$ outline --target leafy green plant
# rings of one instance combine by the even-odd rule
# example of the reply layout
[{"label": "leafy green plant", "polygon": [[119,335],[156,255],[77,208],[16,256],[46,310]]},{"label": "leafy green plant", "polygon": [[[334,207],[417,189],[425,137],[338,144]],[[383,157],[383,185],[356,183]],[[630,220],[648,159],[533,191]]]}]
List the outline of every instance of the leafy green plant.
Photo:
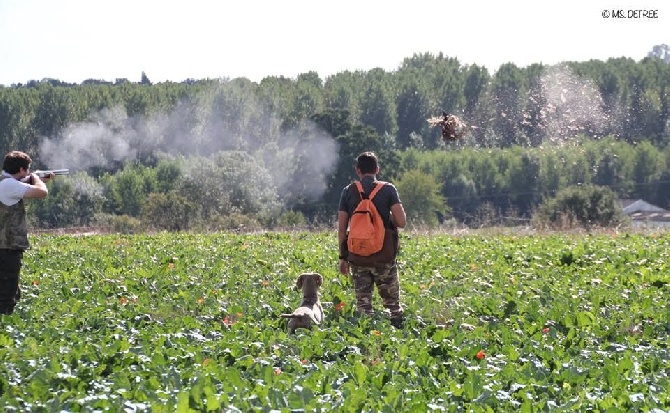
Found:
[{"label": "leafy green plant", "polygon": [[[403,247],[398,261],[407,322],[403,329],[395,330],[381,311],[373,317],[358,317],[351,281],[337,272],[334,233],[246,233],[65,236],[41,235],[32,238],[33,249],[26,253],[22,277],[22,299],[14,314],[0,318],[0,404],[8,411],[147,411],[158,412],[221,411],[528,411],[538,410],[621,411],[662,411],[670,409],[670,382],[667,371],[669,322],[667,256],[670,237],[650,235],[461,236],[403,234]],[[326,278],[320,292],[327,318],[319,328],[289,336],[280,314],[293,309],[301,294],[293,288],[297,274],[317,270]]]}]

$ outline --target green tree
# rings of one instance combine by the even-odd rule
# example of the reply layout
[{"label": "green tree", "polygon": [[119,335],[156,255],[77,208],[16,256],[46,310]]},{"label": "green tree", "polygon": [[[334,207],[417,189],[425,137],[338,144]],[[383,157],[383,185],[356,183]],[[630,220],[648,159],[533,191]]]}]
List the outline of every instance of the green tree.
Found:
[{"label": "green tree", "polygon": [[180,164],[177,162],[163,159],[159,161],[155,169],[156,183],[156,191],[163,193],[167,193],[177,188],[182,177],[182,170]]},{"label": "green tree", "polygon": [[493,206],[499,201],[504,183],[503,181],[504,175],[500,173],[495,159],[496,154],[490,152],[486,153],[472,153],[469,159],[470,169],[472,172],[472,178],[479,194],[480,194],[479,203],[490,202]]},{"label": "green tree", "polygon": [[430,103],[427,83],[423,81],[418,73],[405,73],[405,78],[402,82],[396,101],[398,127],[398,131],[396,141],[398,148],[403,149],[410,148],[413,144],[412,135],[421,135],[428,131],[426,119],[430,111]]},{"label": "green tree", "polygon": [[450,113],[457,113],[461,111],[464,103],[464,86],[463,71],[457,59],[444,57],[441,54],[437,56],[435,69],[433,75],[433,80],[435,89],[438,94],[438,101],[440,105],[440,109]]},{"label": "green tree", "polygon": [[296,128],[300,123],[314,114],[323,111],[324,107],[324,102],[322,90],[322,82],[316,72],[307,72],[299,75],[296,81],[292,87],[291,99],[290,101],[291,105],[283,126],[284,130]]},{"label": "green tree", "polygon": [[281,119],[287,119],[292,108],[291,100],[292,98],[292,92],[294,85],[292,80],[283,76],[277,77],[271,76],[262,79],[257,89],[256,93],[260,102],[266,111]]},{"label": "green tree", "polygon": [[466,120],[472,119],[478,106],[479,102],[487,88],[488,84],[490,80],[490,76],[486,68],[477,65],[467,66],[465,77],[464,94],[465,102],[464,113]]},{"label": "green tree", "polygon": [[394,136],[397,132],[397,125],[395,99],[389,75],[385,73],[383,69],[376,68],[366,74],[362,104],[362,109],[361,122],[375,129],[379,135],[383,135],[387,133]]},{"label": "green tree", "polygon": [[37,110],[40,103],[39,92],[34,89],[19,88],[15,89],[3,88],[0,91],[0,142],[7,150],[18,148],[33,155],[38,153],[39,142],[38,139],[39,134],[35,129],[34,122]]},{"label": "green tree", "polygon": [[564,187],[566,182],[565,175],[566,168],[564,156],[560,147],[553,148],[547,148],[541,152],[543,155],[540,159],[540,182],[539,184],[542,189],[544,194],[551,196],[555,195],[558,191]]},{"label": "green tree", "polygon": [[480,197],[475,183],[473,179],[464,173],[462,173],[448,178],[443,186],[442,194],[446,194],[448,204],[456,219],[467,224],[472,223],[476,216],[476,212],[480,204]]},{"label": "green tree", "polygon": [[141,73],[141,77],[140,84],[145,85],[151,85],[152,83],[149,79],[145,72],[144,71]]},{"label": "green tree", "polygon": [[147,195],[156,190],[157,186],[155,171],[151,168],[133,164],[128,162],[122,170],[115,174],[106,174],[101,178],[101,182],[104,188],[104,195],[106,200],[105,211],[110,213],[135,217],[139,217],[141,213]]},{"label": "green tree", "polygon": [[440,192],[441,187],[434,177],[414,168],[413,170],[405,171],[396,185],[400,195],[408,218],[408,222],[411,226],[418,227],[424,226],[433,227],[437,226],[438,222],[438,217],[443,216],[449,211],[445,201]]},{"label": "green tree", "polygon": [[666,44],[654,45],[652,49],[648,54],[648,57],[656,58],[665,63],[670,65],[670,46]]},{"label": "green tree", "polygon": [[508,173],[508,187],[511,193],[512,204],[519,212],[523,216],[531,217],[533,207],[537,205],[542,199],[542,194],[540,168],[540,161],[538,156],[534,154],[526,152],[522,152],[517,162],[513,163]]},{"label": "green tree", "polygon": [[657,192],[657,185],[660,176],[666,167],[665,160],[660,151],[649,142],[647,141],[641,143],[636,147],[633,174],[633,178],[635,187],[633,195],[638,198],[646,199],[650,202],[656,202],[655,195]]},{"label": "green tree", "polygon": [[555,197],[547,199],[539,208],[536,222],[542,225],[547,225],[557,228],[568,228],[574,226],[581,226],[586,228],[611,226],[621,224],[625,219],[616,195],[610,188],[591,185],[575,186],[565,188],[557,193]]},{"label": "green tree", "polygon": [[351,122],[358,122],[361,118],[361,98],[360,98],[363,82],[363,72],[359,71],[354,72],[344,71],[331,76],[325,81],[324,88],[324,106],[330,110],[343,110],[350,114]]},{"label": "green tree", "polygon": [[543,77],[547,69],[542,64],[534,64],[523,70],[526,77],[525,83],[528,85],[526,93],[525,104],[521,103],[522,111],[520,120],[519,130],[528,137],[529,145],[535,147],[541,145],[547,137],[546,120],[546,113],[548,106],[547,97],[545,92],[546,82]]},{"label": "green tree", "polygon": [[190,229],[193,222],[197,217],[192,214],[192,210],[197,210],[197,206],[186,198],[174,192],[169,192],[165,193],[153,193],[149,194],[142,208],[142,221],[144,225],[154,229],[172,231],[181,231]]},{"label": "green tree", "polygon": [[495,106],[496,116],[496,122],[495,127],[496,133],[503,139],[500,143],[504,146],[517,145],[526,145],[525,137],[520,133],[519,126],[523,120],[523,112],[522,99],[525,95],[526,91],[523,71],[510,62],[502,65],[495,74],[492,81],[493,101]]},{"label": "green tree", "polygon": [[60,130],[71,122],[77,120],[71,113],[74,109],[75,105],[67,88],[56,88],[45,83],[44,87],[40,87],[40,104],[37,109],[34,124],[35,129],[40,136],[55,136]]},{"label": "green tree", "polygon": [[632,147],[622,142],[617,142],[611,139],[607,139],[596,145],[594,149],[600,152],[601,156],[595,164],[595,171],[592,182],[596,185],[609,187],[617,192],[621,197],[628,197],[632,193],[633,183],[632,172],[634,151]]}]

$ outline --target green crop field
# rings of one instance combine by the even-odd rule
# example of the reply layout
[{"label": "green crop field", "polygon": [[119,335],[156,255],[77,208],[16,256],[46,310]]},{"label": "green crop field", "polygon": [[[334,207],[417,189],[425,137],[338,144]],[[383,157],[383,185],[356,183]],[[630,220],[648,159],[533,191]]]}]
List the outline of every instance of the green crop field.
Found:
[{"label": "green crop field", "polygon": [[[396,331],[387,320],[375,295],[378,317],[356,318],[352,282],[336,272],[335,232],[252,234],[185,234],[73,236],[33,235],[33,249],[26,253],[22,273],[22,299],[13,315],[0,317],[0,404],[4,411],[30,412],[188,412],[192,411],[257,412],[461,412],[538,411],[641,412],[670,412],[669,344],[670,320],[670,236],[649,234],[545,235],[434,235],[404,234],[399,264],[407,326]],[[300,303],[300,292],[293,289],[297,275],[308,270],[322,273],[326,281],[320,291],[327,319],[318,329],[289,336],[281,313],[290,312]]]}]

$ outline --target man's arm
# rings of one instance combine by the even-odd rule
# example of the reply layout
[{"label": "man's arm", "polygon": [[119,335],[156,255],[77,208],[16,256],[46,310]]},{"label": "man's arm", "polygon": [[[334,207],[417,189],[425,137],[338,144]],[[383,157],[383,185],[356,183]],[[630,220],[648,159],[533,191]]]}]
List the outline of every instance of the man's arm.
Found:
[{"label": "man's arm", "polygon": [[397,228],[404,228],[406,225],[406,214],[403,206],[401,203],[397,203],[391,206],[391,221],[393,225]]},{"label": "man's arm", "polygon": [[345,258],[342,258],[342,246],[345,240],[349,221],[349,214],[345,211],[338,211],[338,249],[340,256],[338,263],[339,269],[341,274],[346,275],[349,273],[349,265]]},{"label": "man's arm", "polygon": [[338,247],[342,245],[346,237],[346,232],[348,227],[349,217],[347,212],[343,211],[338,211]]},{"label": "man's arm", "polygon": [[23,197],[24,199],[31,198],[46,198],[48,195],[48,190],[46,185],[36,174],[32,174],[32,184],[30,184]]}]

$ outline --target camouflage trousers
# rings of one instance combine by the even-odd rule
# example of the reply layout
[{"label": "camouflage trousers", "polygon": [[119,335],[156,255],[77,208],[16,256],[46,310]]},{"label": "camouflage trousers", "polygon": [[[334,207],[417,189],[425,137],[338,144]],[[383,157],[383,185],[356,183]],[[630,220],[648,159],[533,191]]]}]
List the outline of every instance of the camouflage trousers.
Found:
[{"label": "camouflage trousers", "polygon": [[398,272],[396,262],[378,267],[366,267],[350,265],[350,269],[354,285],[357,302],[357,312],[373,315],[373,288],[376,284],[378,293],[381,298],[383,306],[391,312],[391,318],[402,318],[403,310],[400,304],[400,293]]}]

